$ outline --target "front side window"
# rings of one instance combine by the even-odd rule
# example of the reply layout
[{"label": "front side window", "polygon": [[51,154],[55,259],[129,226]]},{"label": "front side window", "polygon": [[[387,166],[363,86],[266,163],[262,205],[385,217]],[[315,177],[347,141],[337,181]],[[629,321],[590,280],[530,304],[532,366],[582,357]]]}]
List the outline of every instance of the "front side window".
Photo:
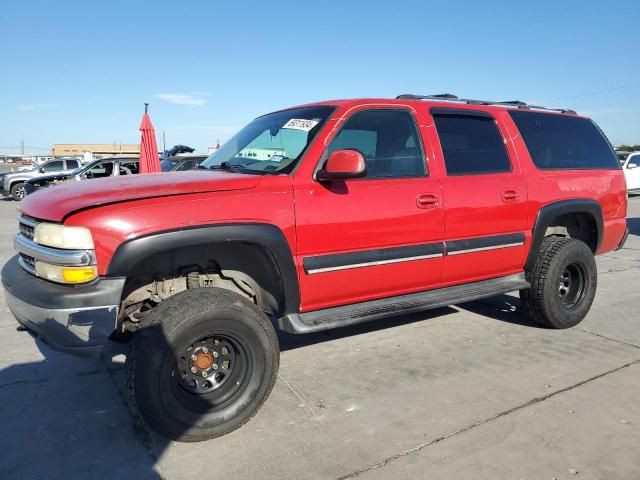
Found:
[{"label": "front side window", "polygon": [[61,171],[64,169],[62,161],[55,161],[47,163],[43,166],[43,170],[46,172],[52,172]]},{"label": "front side window", "polygon": [[619,169],[620,165],[608,141],[594,123],[588,119],[579,117],[550,113],[532,112],[516,110],[509,112],[525,142],[534,164],[540,169]]},{"label": "front side window", "polygon": [[444,157],[447,175],[452,176],[502,173],[511,171],[511,167],[502,136],[499,131],[493,118],[482,116],[455,114],[434,114],[433,116]]},{"label": "front side window", "polygon": [[76,160],[66,160],[67,170],[76,169],[79,167],[79,162]]},{"label": "front side window", "polygon": [[286,110],[265,115],[256,119],[250,123],[200,164],[200,168],[240,171],[244,173],[265,174],[276,173],[287,173],[291,172],[304,153],[308,146],[334,110],[331,106],[313,106]]},{"label": "front side window", "polygon": [[343,127],[330,144],[326,152],[326,156],[335,151],[345,149],[358,150],[365,158],[366,172],[365,178],[387,178],[420,177],[425,176],[425,163],[417,130],[412,114],[405,110],[373,109],[358,112],[352,115],[345,123]]},{"label": "front side window", "polygon": [[90,179],[97,178],[108,177],[113,174],[113,162],[103,162],[98,164],[88,169],[85,173],[86,178]]}]

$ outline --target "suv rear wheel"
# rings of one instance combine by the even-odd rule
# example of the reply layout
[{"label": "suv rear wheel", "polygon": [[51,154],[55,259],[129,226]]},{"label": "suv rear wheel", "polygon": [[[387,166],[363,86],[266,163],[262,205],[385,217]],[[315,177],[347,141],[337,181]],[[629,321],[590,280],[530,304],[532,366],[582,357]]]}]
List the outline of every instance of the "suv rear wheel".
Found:
[{"label": "suv rear wheel", "polygon": [[548,237],[543,240],[535,265],[532,270],[526,274],[531,285],[530,289],[520,291],[520,296],[524,309],[533,320],[546,327],[560,329],[572,327],[581,322],[590,309],[595,296],[597,285],[597,270],[593,253],[585,243],[575,239],[559,237]]},{"label": "suv rear wheel", "polygon": [[132,405],[153,429],[171,439],[187,442],[200,441],[224,435],[246,423],[257,411],[268,396],[275,382],[279,364],[279,349],[277,337],[269,319],[250,301],[236,293],[217,288],[200,288],[179,293],[163,302],[150,312],[148,325],[134,335],[126,364],[129,394]]},{"label": "suv rear wheel", "polygon": [[19,201],[23,199],[25,196],[25,187],[24,182],[18,182],[11,186],[10,192],[12,196],[15,201]]}]

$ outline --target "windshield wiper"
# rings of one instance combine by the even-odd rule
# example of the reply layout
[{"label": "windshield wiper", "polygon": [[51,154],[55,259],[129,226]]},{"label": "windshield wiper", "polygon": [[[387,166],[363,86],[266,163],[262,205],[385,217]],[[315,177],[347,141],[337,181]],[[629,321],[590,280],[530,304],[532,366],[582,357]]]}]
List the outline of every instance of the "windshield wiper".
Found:
[{"label": "windshield wiper", "polygon": [[212,170],[239,171],[237,170],[243,171],[247,169],[242,165],[234,164],[232,164],[227,161],[225,161],[218,165],[212,165],[208,167],[203,167]]}]

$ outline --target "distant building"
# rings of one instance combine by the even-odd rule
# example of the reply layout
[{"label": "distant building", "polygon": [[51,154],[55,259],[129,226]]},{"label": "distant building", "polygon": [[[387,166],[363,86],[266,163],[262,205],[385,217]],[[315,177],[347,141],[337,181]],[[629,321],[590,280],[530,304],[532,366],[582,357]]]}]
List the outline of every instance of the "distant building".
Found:
[{"label": "distant building", "polygon": [[140,152],[140,144],[124,144],[114,143],[112,144],[54,144],[52,148],[52,155],[55,157],[66,157],[71,156],[80,158],[84,162],[86,162],[116,155],[128,155],[139,156]]}]

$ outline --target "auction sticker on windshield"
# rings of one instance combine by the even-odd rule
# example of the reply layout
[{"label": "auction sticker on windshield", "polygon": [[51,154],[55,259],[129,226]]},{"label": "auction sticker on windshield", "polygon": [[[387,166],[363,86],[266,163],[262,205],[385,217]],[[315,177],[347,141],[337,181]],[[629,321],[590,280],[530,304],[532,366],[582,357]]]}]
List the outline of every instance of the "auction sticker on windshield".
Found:
[{"label": "auction sticker on windshield", "polygon": [[300,130],[308,132],[309,131],[316,126],[319,122],[315,120],[299,119],[292,118],[281,128],[286,129],[291,129]]}]

